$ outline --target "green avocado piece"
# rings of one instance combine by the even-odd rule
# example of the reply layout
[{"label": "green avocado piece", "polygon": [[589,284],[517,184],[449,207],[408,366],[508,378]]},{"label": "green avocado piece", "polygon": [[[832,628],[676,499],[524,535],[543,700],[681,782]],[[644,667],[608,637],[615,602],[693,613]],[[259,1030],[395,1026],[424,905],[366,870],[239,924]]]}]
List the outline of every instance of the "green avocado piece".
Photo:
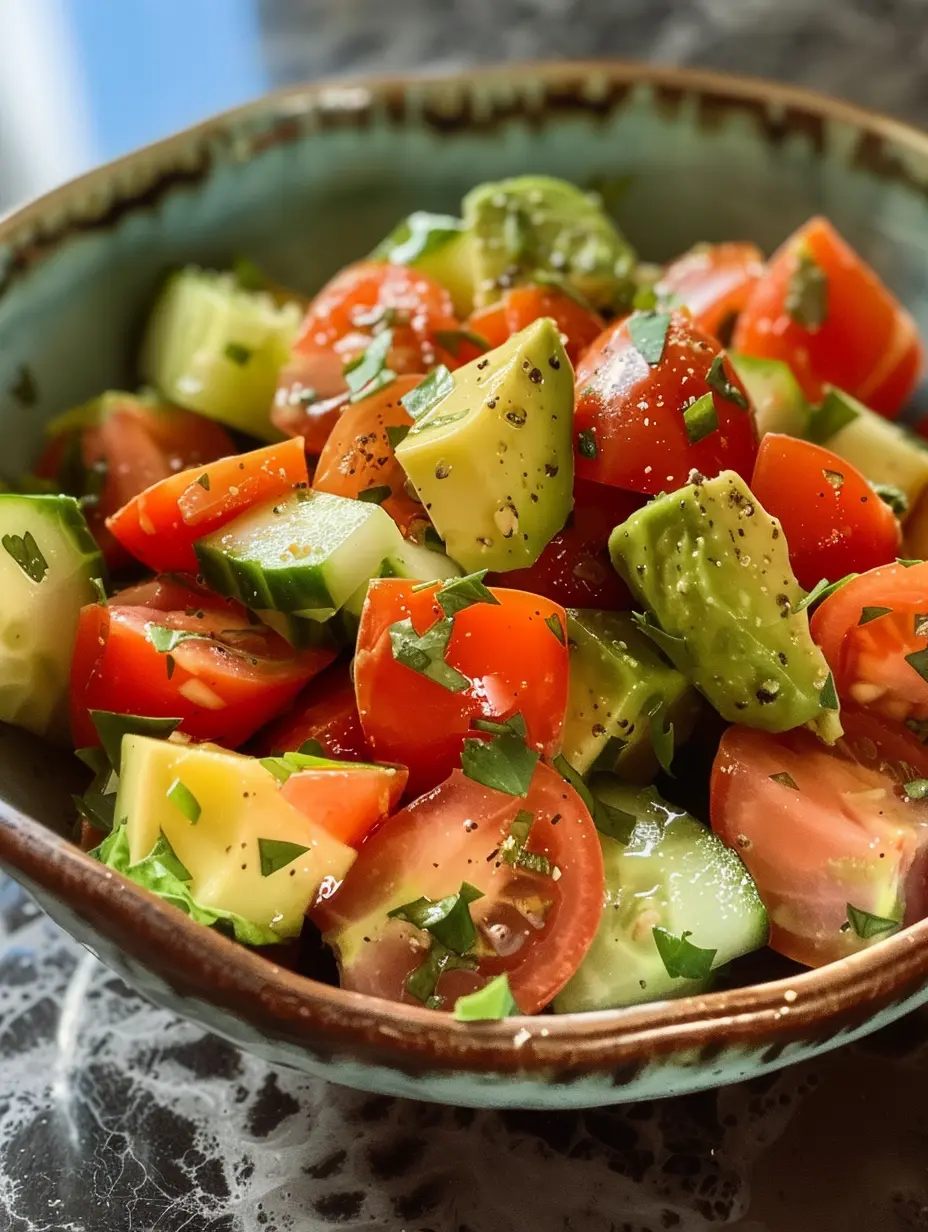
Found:
[{"label": "green avocado piece", "polygon": [[451,295],[456,315],[463,321],[472,312],[474,304],[473,242],[462,221],[453,216],[416,211],[400,223],[375,249],[371,255],[373,259],[411,267],[434,279],[446,288]]},{"label": "green avocado piece", "polygon": [[466,570],[505,571],[529,567],[564,524],[572,506],[573,465],[571,433],[573,417],[573,373],[554,321],[542,317],[494,350],[453,372],[449,391],[416,422],[395,452],[446,547],[448,555]]},{"label": "green avocado piece", "polygon": [[678,746],[689,737],[698,711],[698,696],[684,675],[665,660],[651,640],[638,628],[631,614],[567,608],[567,626],[570,661],[570,690],[563,737],[563,754],[572,767],[585,776],[595,763],[599,769],[613,770],[629,781],[648,783],[659,769],[651,734],[652,715],[673,723],[675,742]]},{"label": "green avocado piece", "polygon": [[562,180],[544,176],[523,176],[476,186],[463,201],[463,222],[473,240],[474,301],[480,307],[498,300],[503,290],[515,284],[558,280],[575,291],[596,308],[614,311],[629,306],[633,292],[634,251],[602,208],[599,199]]},{"label": "green avocado piece", "polygon": [[613,563],[637,597],[651,610],[656,623],[643,625],[660,647],[725,719],[778,733],[807,723],[829,744],[841,736],[837,699],[827,663],[811,637],[807,611],[800,606],[803,593],[791,570],[786,540],[778,522],[764,510],[738,474],[728,470],[708,481],[699,476],[678,491],[657,497],[613,531],[608,545]]},{"label": "green avocado piece", "polygon": [[[700,992],[711,984],[711,971],[767,943],[768,918],[755,885],[738,855],[691,815],[664,801],[652,788],[641,789],[626,785],[609,776],[595,775],[591,787],[598,800],[635,820],[628,844],[600,833],[605,869],[605,891],[601,923],[581,966],[554,1001],[556,1013],[599,1010]],[[703,979],[670,975],[655,941],[654,928],[661,928],[677,939],[688,933],[689,944],[715,953],[702,959],[708,969]]]}]

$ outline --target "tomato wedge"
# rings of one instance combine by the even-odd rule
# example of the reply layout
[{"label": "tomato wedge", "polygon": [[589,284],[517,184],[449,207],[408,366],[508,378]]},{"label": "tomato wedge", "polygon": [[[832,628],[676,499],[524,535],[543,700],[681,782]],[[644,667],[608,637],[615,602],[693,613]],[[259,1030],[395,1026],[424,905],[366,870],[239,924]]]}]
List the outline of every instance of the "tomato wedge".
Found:
[{"label": "tomato wedge", "polygon": [[894,514],[857,469],[823,447],[785,435],[771,433],[763,436],[750,488],[766,511],[779,519],[787,539],[791,563],[801,585],[809,591],[822,577],[834,581],[852,572],[863,572],[896,559],[901,543],[901,528]]},{"label": "tomato wedge", "polygon": [[566,607],[581,607],[605,610],[626,610],[632,606],[631,594],[611,564],[607,546],[612,530],[626,520],[642,503],[641,497],[604,485],[576,480],[574,490],[574,508],[564,529],[549,542],[534,565],[526,569],[487,575],[487,584],[521,589],[544,596]]},{"label": "tomato wedge", "polygon": [[[81,611],[70,679],[71,722],[76,748],[99,743],[89,712],[96,709],[119,713],[182,718],[180,729],[195,739],[237,748],[265,723],[287,707],[302,687],[332,660],[335,652],[325,647],[296,652],[277,634],[254,623],[240,606],[189,589],[183,607],[171,611],[159,606],[89,605]],[[167,644],[172,630],[181,635],[169,649],[158,650],[152,638],[158,636]]]},{"label": "tomato wedge", "polygon": [[688,310],[696,325],[721,341],[730,333],[735,320],[744,307],[753,287],[764,273],[764,255],[756,245],[746,242],[728,242],[717,244],[699,244],[666,266],[654,289],[660,298]]},{"label": "tomato wedge", "polygon": [[[729,468],[750,479],[757,450],[756,430],[747,395],[717,341],[680,312],[672,312],[660,360],[652,366],[634,346],[628,317],[608,328],[586,353],[577,368],[575,426],[576,472],[580,478],[650,495],[682,486],[693,468],[710,478]],[[692,403],[711,392],[719,426],[694,444],[690,442],[684,413]],[[720,379],[714,392],[706,381],[715,360],[721,363]],[[727,397],[719,393],[720,388],[733,391]]]},{"label": "tomato wedge", "polygon": [[439,584],[418,590],[413,582],[384,578],[371,582],[360,622],[354,672],[358,708],[364,733],[378,760],[408,765],[411,791],[416,794],[444,780],[458,764],[463,742],[474,719],[508,720],[518,714],[524,716],[528,744],[547,756],[558,752],[567,702],[568,652],[565,639],[551,629],[555,621],[564,635],[567,619],[562,607],[540,596],[499,588],[492,591],[498,603],[477,602],[456,613],[443,661],[465,678],[465,687],[455,693],[394,657],[390,627],[409,618],[416,634],[421,636],[445,616],[435,597]]},{"label": "tomato wedge", "polygon": [[325,670],[297,697],[291,709],[257,735],[255,749],[259,756],[298,750],[306,741],[315,740],[321,745],[325,754],[331,758],[366,762],[374,759],[365,739],[357,709],[354,685],[346,662],[338,662]]},{"label": "tomato wedge", "polygon": [[425,379],[421,374],[397,378],[385,388],[347,407],[335,425],[319,457],[313,480],[314,489],[352,498],[371,492],[405,535],[415,522],[429,522],[421,504],[407,493],[407,476],[395,456],[389,429],[408,429],[414,421],[401,403],[401,398]]},{"label": "tomato wedge", "polygon": [[293,805],[333,836],[349,846],[358,848],[364,840],[397,806],[405,790],[407,775],[405,768],[373,765],[354,765],[343,770],[332,768],[302,770],[291,775],[281,787],[281,794]]},{"label": "tomato wedge", "polygon": [[[897,738],[884,744],[881,727],[860,714],[841,712],[847,735],[831,750],[802,730],[776,735],[735,725],[724,734],[713,768],[711,784],[711,820],[713,829],[740,854],[756,883],[769,914],[771,947],[796,961],[817,967],[872,943],[848,925],[848,906],[888,921],[910,923],[928,913],[925,860],[928,855],[928,801],[908,799],[902,784],[928,771],[926,752],[913,739],[905,748],[918,762],[896,762],[900,746]],[[892,930],[888,926],[873,939]]]},{"label": "tomato wedge", "polygon": [[815,612],[810,623],[814,640],[819,644],[833,672],[839,697],[892,721],[905,724],[928,740],[928,562],[907,567],[897,564],[880,567],[852,580],[826,599]]},{"label": "tomato wedge", "polygon": [[541,317],[552,318],[565,340],[565,349],[574,366],[583,353],[601,333],[604,327],[603,318],[558,288],[533,285],[514,287],[505,292],[499,302],[476,312],[469,318],[468,328],[487,339],[491,346],[497,346]]},{"label": "tomato wedge", "polygon": [[[367,841],[337,894],[312,913],[338,957],[342,987],[398,1001],[416,1003],[405,982],[427,957],[428,934],[399,919],[388,919],[387,912],[423,895],[436,899],[458,893],[464,881],[484,894],[469,906],[477,934],[474,969],[447,970],[439,977],[435,991],[445,1009],[453,1009],[454,1000],[506,972],[514,998],[523,1013],[536,1013],[552,1000],[579,966],[599,925],[605,882],[601,849],[592,819],[575,792],[548,765],[538,764],[525,800],[483,787],[456,770],[446,781],[390,819]],[[548,858],[551,875],[507,863],[498,854],[520,809],[533,818],[525,850]]]},{"label": "tomato wedge", "polygon": [[[771,258],[765,275],[755,286],[737,324],[732,345],[737,352],[787,361],[809,400],[820,400],[825,383],[837,385],[884,415],[895,417],[914,389],[923,363],[923,349],[913,320],[863,259],[848,245],[825,218],[815,217],[793,234]],[[824,282],[824,290],[810,292],[817,300],[810,313],[801,303],[802,288],[809,285],[810,276]]]},{"label": "tomato wedge", "polygon": [[175,474],[142,492],[107,520],[108,528],[132,555],[155,571],[196,571],[198,567],[193,542],[221,527],[257,502],[286,494],[294,488],[308,486],[309,479],[302,441],[295,439],[239,455],[221,458],[208,466]]}]

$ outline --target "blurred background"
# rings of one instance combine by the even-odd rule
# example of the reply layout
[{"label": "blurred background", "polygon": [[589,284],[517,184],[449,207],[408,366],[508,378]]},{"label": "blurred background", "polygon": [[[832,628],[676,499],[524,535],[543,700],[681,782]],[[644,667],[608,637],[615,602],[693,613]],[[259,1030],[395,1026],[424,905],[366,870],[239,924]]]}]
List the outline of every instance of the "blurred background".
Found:
[{"label": "blurred background", "polygon": [[577,58],[601,55],[698,65],[798,82],[928,125],[928,3],[924,0],[0,0],[0,209],[45,190],[91,166],[274,87],[325,76],[410,70],[446,71],[470,64],[537,58]]}]

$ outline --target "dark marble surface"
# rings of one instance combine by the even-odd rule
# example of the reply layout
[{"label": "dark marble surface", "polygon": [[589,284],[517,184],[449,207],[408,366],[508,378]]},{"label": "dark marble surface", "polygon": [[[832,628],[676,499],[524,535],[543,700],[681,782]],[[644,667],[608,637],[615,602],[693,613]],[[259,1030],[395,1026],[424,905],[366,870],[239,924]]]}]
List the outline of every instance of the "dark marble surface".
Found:
[{"label": "dark marble surface", "polygon": [[[10,883],[0,881],[0,1232],[315,1232],[330,1227],[398,1232],[690,1232],[725,1225],[751,1232],[902,1232],[928,1228],[928,1064],[914,1048],[926,1033],[922,1020],[910,1020],[874,1042],[755,1084],[663,1103],[577,1114],[478,1113],[365,1096],[269,1067],[143,1003],[43,918]],[[722,68],[802,82],[919,121],[928,121],[928,7],[922,0],[840,3],[830,0],[433,0],[260,0],[264,55],[277,84],[338,73],[455,67],[497,60],[608,54]]]}]

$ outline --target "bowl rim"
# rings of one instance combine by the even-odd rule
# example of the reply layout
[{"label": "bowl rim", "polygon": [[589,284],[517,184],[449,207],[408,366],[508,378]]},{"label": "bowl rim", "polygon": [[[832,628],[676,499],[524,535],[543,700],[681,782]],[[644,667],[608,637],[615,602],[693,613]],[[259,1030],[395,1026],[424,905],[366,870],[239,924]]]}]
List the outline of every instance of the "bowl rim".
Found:
[{"label": "bowl rim", "polygon": [[[768,1045],[781,1049],[809,1028],[833,1022],[836,1033],[850,1014],[875,1011],[928,980],[928,918],[859,953],[785,979],[621,1009],[508,1019],[501,1022],[463,1023],[420,1006],[401,1004],[323,984],[283,967],[190,920],[175,908],[99,864],[41,822],[7,804],[0,804],[0,859],[33,886],[50,893],[109,938],[118,938],[122,951],[190,993],[291,1042],[309,1044],[336,1056],[360,1056],[395,1068],[420,1070],[423,1052],[433,1072],[459,1070],[567,1078],[620,1070],[659,1054],[702,1048],[711,1043]],[[136,187],[119,183],[120,173],[142,162],[168,163],[185,147],[248,119],[367,110],[412,88],[426,92],[497,81],[513,89],[541,81],[547,88],[570,87],[597,73],[612,87],[649,86],[755,105],[779,107],[846,124],[928,159],[928,135],[907,123],[803,87],[706,70],[606,60],[497,65],[452,73],[346,77],[287,87],[225,111],[93,169],[0,217],[0,245],[10,243],[81,194],[109,186],[130,199]]]}]

